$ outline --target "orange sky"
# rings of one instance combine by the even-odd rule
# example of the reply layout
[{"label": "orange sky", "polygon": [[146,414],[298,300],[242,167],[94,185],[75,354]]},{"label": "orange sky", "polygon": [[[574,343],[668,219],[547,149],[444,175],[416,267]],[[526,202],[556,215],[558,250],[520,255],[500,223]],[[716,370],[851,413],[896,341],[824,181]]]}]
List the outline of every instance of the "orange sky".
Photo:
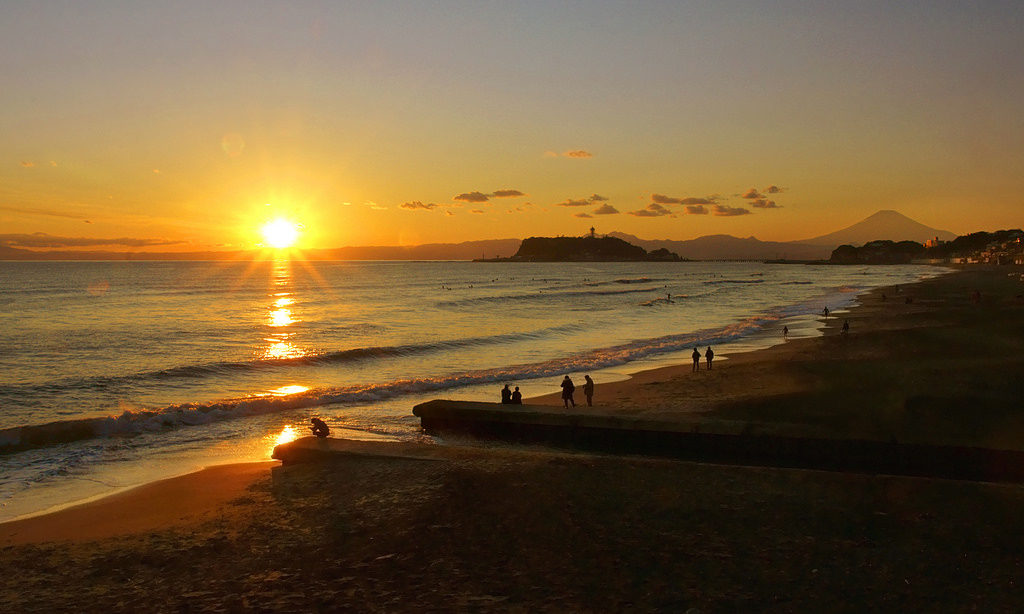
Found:
[{"label": "orange sky", "polygon": [[927,225],[959,233],[1019,226],[1024,196],[1024,66],[1023,9],[1019,3],[929,3],[894,7],[887,3],[580,3],[374,3],[352,8],[329,3],[53,3],[16,3],[0,11],[0,84],[0,243],[24,247],[189,251],[254,247],[266,222],[282,216],[303,225],[299,246],[389,245],[562,234],[619,230],[647,238],[683,239],[717,233],[793,241],[837,230],[882,209],[895,209]]}]

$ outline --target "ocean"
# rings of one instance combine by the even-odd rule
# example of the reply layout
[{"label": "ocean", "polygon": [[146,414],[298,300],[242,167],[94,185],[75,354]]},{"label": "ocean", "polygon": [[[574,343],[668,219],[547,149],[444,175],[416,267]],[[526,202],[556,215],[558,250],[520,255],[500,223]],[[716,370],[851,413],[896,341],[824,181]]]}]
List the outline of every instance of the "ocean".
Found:
[{"label": "ocean", "polygon": [[821,308],[842,312],[861,293],[877,286],[908,283],[944,272],[934,267],[773,265],[758,263],[515,263],[429,262],[315,262],[283,260],[252,262],[0,262],[0,521],[37,513],[214,464],[267,459],[276,443],[306,434],[309,416],[321,415],[338,435],[371,439],[426,439],[411,412],[413,404],[434,398],[496,400],[504,382],[519,386],[526,397],[557,391],[562,374],[591,374],[599,385],[645,368],[686,363],[694,346],[714,346],[719,357],[780,342],[783,324],[793,337],[819,335]]}]

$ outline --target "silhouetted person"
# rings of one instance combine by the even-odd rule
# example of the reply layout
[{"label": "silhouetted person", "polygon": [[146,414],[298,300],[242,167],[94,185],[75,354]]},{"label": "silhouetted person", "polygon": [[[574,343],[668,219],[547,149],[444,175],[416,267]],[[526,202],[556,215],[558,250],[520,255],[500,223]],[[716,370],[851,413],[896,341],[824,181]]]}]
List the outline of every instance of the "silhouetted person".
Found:
[{"label": "silhouetted person", "polygon": [[518,386],[517,385],[511,395],[511,404],[522,404],[522,395]]},{"label": "silhouetted person", "polygon": [[844,322],[841,330],[841,334],[842,336],[846,336],[848,334],[849,330],[849,324],[848,320],[844,320]]},{"label": "silhouetted person", "polygon": [[712,361],[714,357],[714,353],[710,345],[705,352],[705,356],[707,364],[707,369],[710,370],[712,369]]},{"label": "silhouetted person", "polygon": [[326,438],[329,434],[329,427],[324,421],[319,418],[313,417],[315,418],[311,418],[311,430],[313,435],[318,438]]},{"label": "silhouetted person", "polygon": [[587,402],[587,406],[592,406],[592,400],[594,392],[594,383],[589,375],[585,375],[585,383],[583,387],[583,391],[585,395]]},{"label": "silhouetted person", "polygon": [[827,319],[830,313],[830,312],[827,306],[825,308],[824,306],[823,312],[824,318]]},{"label": "silhouetted person", "polygon": [[575,408],[575,403],[573,397],[575,387],[572,381],[568,375],[566,375],[561,383],[563,404],[565,408],[569,408],[570,404]]},{"label": "silhouetted person", "polygon": [[511,403],[511,399],[512,393],[507,383],[501,390],[500,394],[501,394],[501,404],[507,404]]},{"label": "silhouetted person", "polygon": [[699,372],[699,363],[701,355],[696,347],[695,347],[692,354],[693,364],[692,372]]},{"label": "silhouetted person", "polygon": [[788,326],[784,326],[783,329],[783,334],[784,338],[788,338],[788,334],[789,330],[788,331]]}]

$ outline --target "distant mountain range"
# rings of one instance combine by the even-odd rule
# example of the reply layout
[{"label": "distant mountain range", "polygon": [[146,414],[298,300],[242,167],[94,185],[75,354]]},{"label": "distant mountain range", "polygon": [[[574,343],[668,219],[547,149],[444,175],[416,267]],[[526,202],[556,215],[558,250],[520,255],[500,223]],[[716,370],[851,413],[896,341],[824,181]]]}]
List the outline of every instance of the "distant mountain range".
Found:
[{"label": "distant mountain range", "polygon": [[[662,248],[685,259],[702,260],[763,260],[767,259],[826,260],[834,249],[842,244],[861,245],[872,240],[913,241],[921,243],[935,237],[945,241],[957,238],[954,233],[928,227],[895,211],[882,210],[851,226],[835,232],[805,240],[788,242],[760,241],[754,237],[740,238],[729,235],[709,235],[683,241],[642,239],[630,234],[614,232],[608,234],[651,252]],[[455,243],[438,243],[413,246],[369,246],[303,250],[303,257],[310,260],[469,260],[483,258],[507,258],[515,254],[523,241],[509,238]],[[260,251],[208,252],[175,253],[169,252],[126,252],[38,251],[10,247],[0,243],[0,260],[212,260],[253,259],[261,256]]]}]

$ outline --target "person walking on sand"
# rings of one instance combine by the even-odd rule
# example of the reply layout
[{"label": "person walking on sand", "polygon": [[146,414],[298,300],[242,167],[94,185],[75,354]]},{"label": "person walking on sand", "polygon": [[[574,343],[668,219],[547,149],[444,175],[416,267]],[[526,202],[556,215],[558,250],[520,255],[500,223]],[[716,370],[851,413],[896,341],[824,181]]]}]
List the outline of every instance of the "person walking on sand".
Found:
[{"label": "person walking on sand", "polygon": [[573,395],[575,388],[574,384],[568,375],[566,375],[561,383],[563,404],[565,408],[569,408],[570,406],[575,407]]},{"label": "person walking on sand", "polygon": [[511,401],[512,392],[511,391],[508,384],[505,384],[501,391],[501,404],[509,404]]},{"label": "person walking on sand", "polygon": [[714,355],[713,349],[709,345],[705,353],[707,365],[707,369],[710,370],[712,369],[712,362]]},{"label": "person walking on sand", "polygon": [[693,365],[692,372],[699,372],[699,363],[701,355],[695,346],[692,355]]},{"label": "person walking on sand", "polygon": [[783,330],[783,334],[784,338],[788,338],[788,326],[784,325]]},{"label": "person walking on sand", "polygon": [[827,306],[825,306],[823,310],[823,314],[825,319],[827,320],[829,316],[830,312]]},{"label": "person walking on sand", "polygon": [[594,392],[594,382],[589,375],[585,375],[585,383],[583,387],[583,391],[585,395],[588,407],[592,405],[592,400]]},{"label": "person walking on sand", "polygon": [[849,331],[849,324],[848,320],[844,320],[844,322],[841,331],[841,335],[845,337],[846,336],[848,335]]},{"label": "person walking on sand", "polygon": [[522,404],[522,393],[517,385],[511,395],[511,404]]}]

